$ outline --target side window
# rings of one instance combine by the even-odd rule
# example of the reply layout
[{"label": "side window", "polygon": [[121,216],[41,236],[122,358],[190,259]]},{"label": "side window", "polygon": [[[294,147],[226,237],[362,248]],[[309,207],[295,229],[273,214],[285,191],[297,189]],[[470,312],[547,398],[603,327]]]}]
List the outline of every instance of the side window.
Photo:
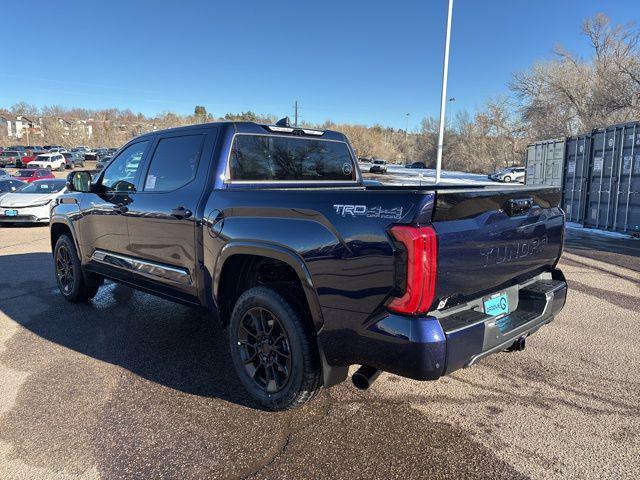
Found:
[{"label": "side window", "polygon": [[165,192],[174,190],[183,186],[192,181],[195,177],[203,145],[204,135],[193,135],[164,138],[160,140],[151,159],[149,169],[144,184],[144,191],[151,192]]},{"label": "side window", "polygon": [[131,145],[124,149],[105,170],[100,184],[108,191],[126,192],[135,190],[135,178],[140,166],[142,157],[149,141],[143,141]]}]

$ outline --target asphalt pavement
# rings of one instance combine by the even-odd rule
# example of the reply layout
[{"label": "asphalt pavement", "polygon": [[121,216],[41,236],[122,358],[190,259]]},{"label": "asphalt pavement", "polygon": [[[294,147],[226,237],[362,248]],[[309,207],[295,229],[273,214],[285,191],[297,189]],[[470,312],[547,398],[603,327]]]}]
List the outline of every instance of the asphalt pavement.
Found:
[{"label": "asphalt pavement", "polygon": [[640,479],[640,286],[640,239],[616,241],[570,230],[562,263],[570,288],[567,305],[557,319],[528,340],[525,352],[493,355],[476,366],[436,382],[417,382],[384,373],[368,392],[358,391],[348,382],[323,392],[317,400],[299,410],[282,413],[263,412],[247,397],[232,370],[224,335],[202,311],[178,305],[109,282],[90,304],[70,305],[56,291],[47,227],[0,227],[0,479],[231,478],[429,478]]}]

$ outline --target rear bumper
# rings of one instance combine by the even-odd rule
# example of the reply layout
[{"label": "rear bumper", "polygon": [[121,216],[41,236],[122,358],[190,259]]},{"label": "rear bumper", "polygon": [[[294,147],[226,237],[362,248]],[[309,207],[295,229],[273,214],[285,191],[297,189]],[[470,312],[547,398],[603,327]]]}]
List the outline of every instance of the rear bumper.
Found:
[{"label": "rear bumper", "polygon": [[518,306],[509,314],[501,317],[491,317],[482,311],[482,299],[452,309],[446,313],[418,318],[413,318],[390,314],[386,314],[367,327],[365,332],[359,336],[356,351],[358,359],[352,363],[365,364],[398,375],[420,380],[434,380],[461,368],[471,366],[486,356],[505,350],[520,338],[529,336],[542,326],[552,321],[555,315],[563,308],[566,298],[567,286],[561,271],[555,270],[552,278],[539,277],[521,286],[517,285],[508,288],[509,302]]}]

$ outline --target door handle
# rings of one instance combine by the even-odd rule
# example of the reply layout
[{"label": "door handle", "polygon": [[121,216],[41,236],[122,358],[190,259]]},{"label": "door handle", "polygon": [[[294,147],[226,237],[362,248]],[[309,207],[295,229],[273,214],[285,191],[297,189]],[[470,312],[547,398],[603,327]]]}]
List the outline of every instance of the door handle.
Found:
[{"label": "door handle", "polygon": [[186,219],[191,217],[192,216],[192,212],[190,210],[186,209],[182,206],[176,208],[171,211],[171,216],[175,217],[177,219]]}]

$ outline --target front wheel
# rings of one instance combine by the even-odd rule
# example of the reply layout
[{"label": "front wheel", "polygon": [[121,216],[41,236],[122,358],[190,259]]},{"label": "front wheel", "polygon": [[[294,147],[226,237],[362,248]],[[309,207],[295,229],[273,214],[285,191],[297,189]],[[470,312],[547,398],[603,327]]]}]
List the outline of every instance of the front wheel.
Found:
[{"label": "front wheel", "polygon": [[512,179],[511,178],[510,176],[505,176],[503,180],[506,183],[510,183]]},{"label": "front wheel", "polygon": [[299,407],[314,397],[322,389],[322,376],[318,351],[310,323],[279,293],[267,287],[255,287],[242,294],[234,307],[229,326],[229,338],[231,354],[235,370],[248,393],[265,408],[271,410],[284,410]]},{"label": "front wheel", "polygon": [[54,259],[57,285],[61,293],[65,299],[71,302],[80,302],[89,300],[95,296],[102,282],[101,278],[83,272],[80,262],[73,240],[67,235],[61,235],[57,241],[54,250]]}]

